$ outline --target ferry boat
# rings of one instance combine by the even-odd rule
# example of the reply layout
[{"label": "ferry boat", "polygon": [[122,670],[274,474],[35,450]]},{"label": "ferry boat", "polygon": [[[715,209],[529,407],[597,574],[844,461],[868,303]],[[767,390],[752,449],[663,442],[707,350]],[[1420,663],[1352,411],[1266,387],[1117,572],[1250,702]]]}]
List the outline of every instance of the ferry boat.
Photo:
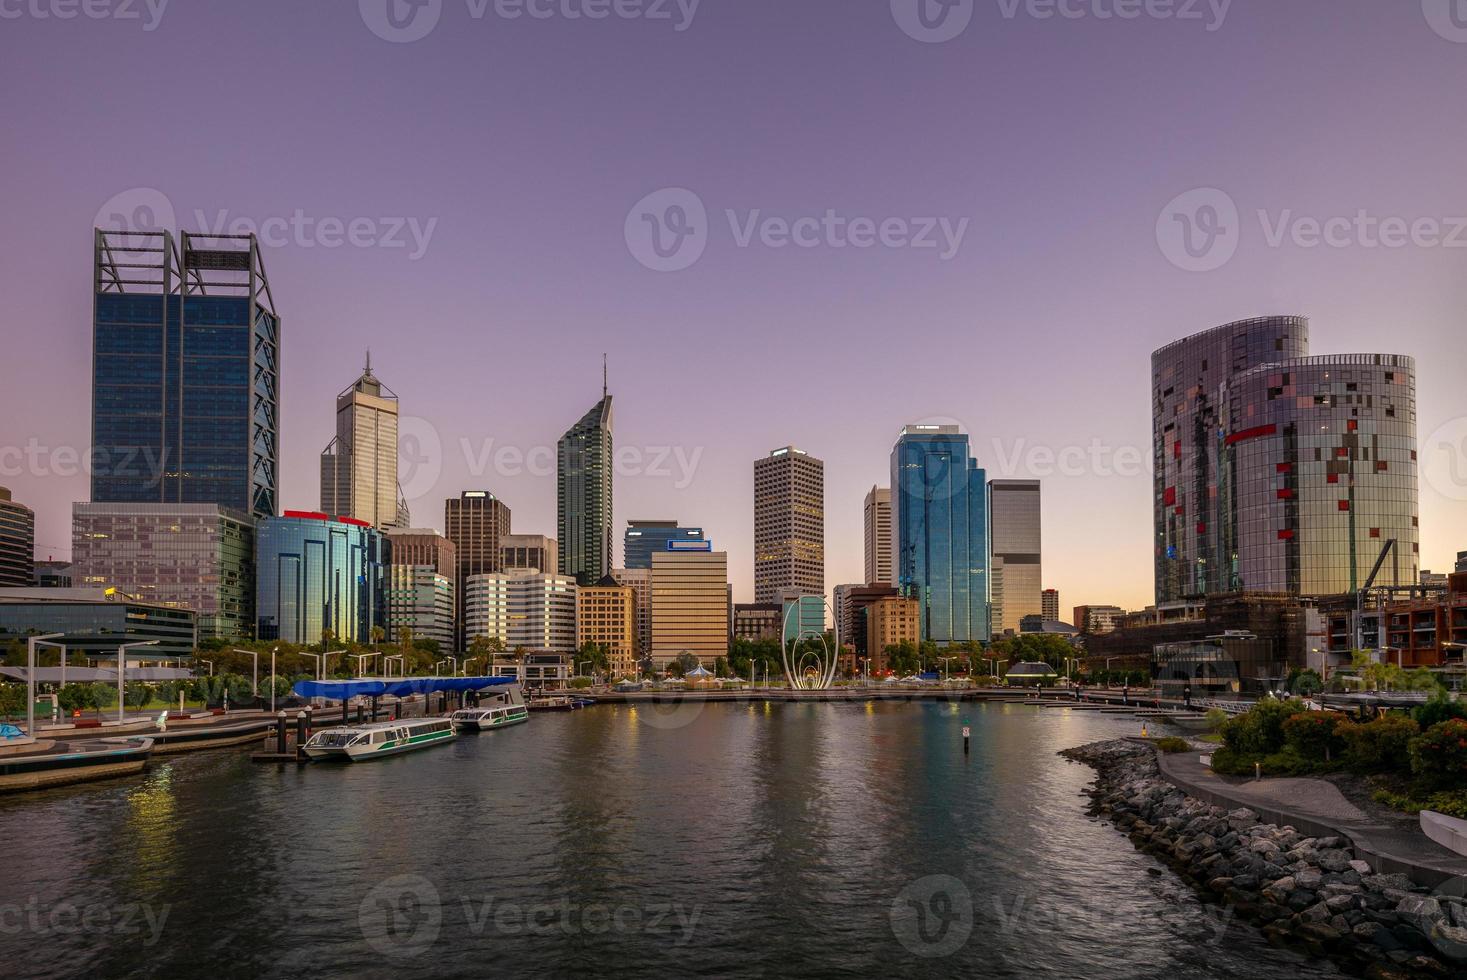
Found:
[{"label": "ferry boat", "polygon": [[543,695],[530,699],[528,706],[531,710],[546,711],[567,711],[576,710],[587,707],[595,703],[593,699],[574,697],[566,695]]},{"label": "ferry boat", "polygon": [[457,737],[453,724],[448,718],[423,718],[334,727],[315,732],[304,746],[304,753],[314,761],[364,761],[403,753],[452,741]]},{"label": "ferry boat", "polygon": [[459,730],[482,731],[509,726],[529,721],[529,714],[519,687],[515,685],[481,701],[477,707],[458,710],[451,717],[453,725]]}]

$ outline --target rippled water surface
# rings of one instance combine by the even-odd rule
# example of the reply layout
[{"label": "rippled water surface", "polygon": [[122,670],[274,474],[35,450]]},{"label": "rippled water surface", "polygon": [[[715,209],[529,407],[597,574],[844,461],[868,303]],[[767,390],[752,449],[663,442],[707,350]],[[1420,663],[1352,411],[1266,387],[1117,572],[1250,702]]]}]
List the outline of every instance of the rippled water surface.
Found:
[{"label": "rippled water surface", "polygon": [[[0,799],[0,959],[7,975],[37,978],[82,976],[468,977],[566,974],[768,976],[1317,977],[1336,973],[1271,948],[1252,927],[1228,921],[1109,825],[1089,818],[1082,792],[1093,772],[1055,756],[1061,748],[1134,731],[1131,719],[1015,705],[814,705],[753,703],[699,707],[600,706],[370,764],[279,769],[251,764],[247,752],[219,752],[159,761],[141,777]],[[972,752],[963,753],[961,726],[972,727]]]}]

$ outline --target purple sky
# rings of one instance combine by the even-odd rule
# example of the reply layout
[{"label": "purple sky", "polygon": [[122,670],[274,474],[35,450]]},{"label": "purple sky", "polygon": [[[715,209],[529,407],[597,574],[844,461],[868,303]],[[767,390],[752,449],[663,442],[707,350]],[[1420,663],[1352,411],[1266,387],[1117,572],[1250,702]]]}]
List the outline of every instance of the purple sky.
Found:
[{"label": "purple sky", "polygon": [[[886,483],[890,446],[903,423],[936,418],[962,422],[990,476],[1043,477],[1046,579],[1063,601],[1145,605],[1151,597],[1150,477],[1090,462],[1089,446],[1149,461],[1149,352],[1166,342],[1231,319],[1282,312],[1311,315],[1314,353],[1388,350],[1418,357],[1423,567],[1442,570],[1467,543],[1465,244],[1373,248],[1353,229],[1340,247],[1299,245],[1312,217],[1447,218],[1465,214],[1467,36],[1417,0],[1234,0],[1220,26],[1204,0],[1197,19],[1099,19],[1114,0],[1071,1],[1080,19],[1032,17],[1048,5],[978,0],[965,32],[941,44],[904,34],[887,0],[703,0],[685,31],[675,2],[669,20],[565,18],[597,0],[558,0],[549,19],[474,16],[468,0],[443,0],[437,27],[413,44],[383,41],[352,2],[168,3],[159,20],[138,0],[139,19],[54,18],[65,0],[26,0],[0,17],[5,225],[0,230],[0,308],[9,354],[0,363],[0,481],[38,511],[38,552],[68,554],[70,501],[86,498],[87,481],[59,446],[85,453],[89,431],[90,231],[98,213],[166,200],[181,228],[304,216],[353,222],[368,243],[405,218],[433,231],[424,249],[323,245],[316,230],[269,249],[265,260],[285,322],[283,506],[317,505],[317,455],[332,435],[332,397],[358,374],[363,351],[442,452],[408,480],[417,524],[442,526],[442,498],[467,488],[490,488],[513,507],[515,531],[554,533],[554,481],[493,452],[547,447],[599,397],[601,351],[610,353],[618,447],[675,448],[698,465],[684,487],[677,464],[617,481],[617,519],[667,516],[702,525],[729,555],[736,597],[751,597],[752,460],[790,442],[827,461],[827,584],[861,579],[861,504],[872,483]],[[957,255],[922,248],[740,245],[727,211],[764,218],[968,219]],[[707,208],[706,251],[685,271],[650,272],[627,245],[628,214],[641,198],[666,187],[690,189]],[[1212,272],[1183,271],[1158,244],[1158,217],[1180,193],[1221,188],[1243,214],[1236,256]],[[1086,449],[1077,465],[1051,469],[1035,450]],[[1271,246],[1257,210],[1292,224],[1284,244]],[[17,465],[15,448],[53,450]]]}]

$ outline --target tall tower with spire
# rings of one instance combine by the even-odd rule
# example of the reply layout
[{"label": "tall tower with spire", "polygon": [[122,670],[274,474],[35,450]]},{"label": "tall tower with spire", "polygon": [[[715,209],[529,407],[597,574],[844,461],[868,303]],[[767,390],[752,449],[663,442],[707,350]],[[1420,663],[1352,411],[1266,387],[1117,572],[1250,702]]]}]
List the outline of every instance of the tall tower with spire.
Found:
[{"label": "tall tower with spire", "polygon": [[321,455],[321,510],[329,515],[355,518],[381,528],[410,525],[410,516],[398,485],[398,435],[399,405],[397,396],[373,374],[369,349],[363,374],[336,398],[336,435]]},{"label": "tall tower with spire", "polygon": [[576,577],[581,585],[593,585],[610,573],[613,561],[613,457],[612,408],[606,359],[603,354],[603,398],[562,436],[558,444],[557,494],[558,499],[559,573]]}]

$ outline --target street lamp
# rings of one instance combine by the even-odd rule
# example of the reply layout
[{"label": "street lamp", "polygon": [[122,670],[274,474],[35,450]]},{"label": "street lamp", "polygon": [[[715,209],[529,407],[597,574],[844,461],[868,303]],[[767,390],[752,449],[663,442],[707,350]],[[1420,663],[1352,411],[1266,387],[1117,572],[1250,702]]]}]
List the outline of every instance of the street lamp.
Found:
[{"label": "street lamp", "polygon": [[951,656],[938,658],[943,662],[944,670],[944,684],[949,680],[949,670],[948,663],[951,661],[959,658]]},{"label": "street lamp", "polygon": [[61,633],[55,633],[28,637],[27,644],[28,656],[27,679],[27,735],[33,739],[36,735],[34,714],[35,694],[36,648],[42,644],[61,647],[65,651],[64,645],[51,643],[49,641],[66,635]]},{"label": "street lamp", "polygon": [[300,655],[311,657],[316,661],[316,677],[318,681],[324,680],[324,653],[313,653],[306,651],[299,651]]},{"label": "street lamp", "polygon": [[158,645],[159,640],[149,640],[123,644],[118,647],[118,672],[117,685],[119,701],[118,712],[118,726],[124,724],[124,714],[125,704],[124,689],[126,654],[129,649],[146,646]]},{"label": "street lamp", "polygon": [[391,677],[389,665],[393,661],[399,662],[400,672],[400,676],[405,677],[405,655],[399,654],[384,657],[384,672],[386,676]]},{"label": "street lamp", "polygon": [[372,652],[353,655],[357,662],[357,672],[359,677],[363,675],[363,660],[372,659],[383,655],[379,652]]},{"label": "street lamp", "polygon": [[214,662],[200,658],[194,658],[199,662],[208,664],[209,668],[209,676],[214,677]]},{"label": "street lamp", "polygon": [[271,653],[271,690],[270,694],[271,708],[272,715],[274,715],[276,708],[276,693],[277,683],[276,658],[278,651],[278,647],[273,647]]},{"label": "street lamp", "polygon": [[252,694],[254,698],[258,699],[258,676],[259,656],[258,652],[234,648],[232,652],[240,654],[247,654],[253,657],[252,690]]}]

